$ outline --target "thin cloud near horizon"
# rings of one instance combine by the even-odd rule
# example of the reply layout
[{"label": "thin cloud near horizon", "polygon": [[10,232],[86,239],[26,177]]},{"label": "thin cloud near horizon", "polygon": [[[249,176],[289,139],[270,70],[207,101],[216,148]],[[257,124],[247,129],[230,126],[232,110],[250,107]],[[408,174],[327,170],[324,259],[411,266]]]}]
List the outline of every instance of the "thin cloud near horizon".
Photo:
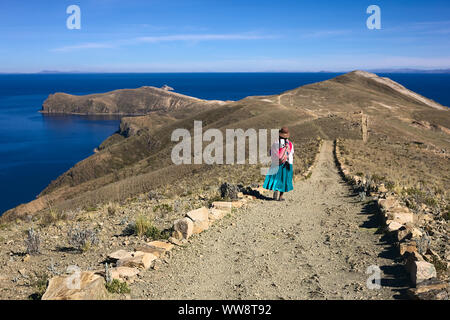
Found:
[{"label": "thin cloud near horizon", "polygon": [[246,33],[238,33],[236,34],[182,34],[158,36],[150,36],[138,37],[127,40],[119,40],[107,42],[90,42],[56,48],[49,51],[56,52],[66,52],[76,50],[92,49],[113,48],[129,45],[135,45],[145,43],[173,42],[178,41],[191,42],[214,41],[248,40],[274,39],[279,37],[271,35],[262,35]]}]

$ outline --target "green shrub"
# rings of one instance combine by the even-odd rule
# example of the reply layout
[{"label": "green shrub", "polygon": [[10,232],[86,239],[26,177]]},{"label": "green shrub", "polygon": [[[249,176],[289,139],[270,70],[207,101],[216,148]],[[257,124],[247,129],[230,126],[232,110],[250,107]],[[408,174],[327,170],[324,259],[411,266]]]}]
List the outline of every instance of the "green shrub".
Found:
[{"label": "green shrub", "polygon": [[153,225],[150,225],[145,232],[145,236],[148,238],[155,240],[156,240],[162,237],[162,233],[161,232],[158,228]]},{"label": "green shrub", "polygon": [[148,230],[152,228],[152,223],[148,217],[141,215],[136,220],[134,224],[134,233],[138,236],[142,236],[147,233]]},{"label": "green shrub", "polygon": [[438,257],[433,256],[432,260],[432,264],[434,265],[437,272],[439,273],[443,273],[443,272],[447,271],[447,264],[437,258]]},{"label": "green shrub", "polygon": [[36,279],[31,283],[31,286],[36,290],[35,293],[31,294],[29,297],[30,300],[41,300],[42,297],[47,289],[48,277],[46,273],[41,273],[36,275]]},{"label": "green shrub", "polygon": [[48,226],[54,224],[59,221],[66,220],[67,216],[65,212],[62,212],[57,210],[50,207],[49,210],[44,213],[41,218],[40,223],[42,227]]},{"label": "green shrub", "polygon": [[118,213],[120,207],[119,206],[117,203],[111,203],[109,204],[108,204],[107,208],[107,212],[109,216],[113,216],[117,213]]},{"label": "green shrub", "polygon": [[443,214],[444,219],[448,221],[449,219],[450,221],[450,205],[447,205],[445,209],[445,212]]},{"label": "green shrub", "polygon": [[390,191],[394,190],[395,186],[395,182],[391,181],[387,181],[385,184],[385,187]]},{"label": "green shrub", "polygon": [[419,197],[424,197],[425,193],[418,189],[419,188],[409,187],[411,188],[407,188],[405,191],[407,195]]},{"label": "green shrub", "polygon": [[436,207],[438,204],[438,202],[436,198],[432,197],[428,197],[424,199],[424,203],[428,206],[431,207]]},{"label": "green shrub", "polygon": [[168,204],[159,204],[161,205],[156,205],[153,209],[154,212],[158,212],[166,214],[169,213],[173,212],[174,210],[172,206]]},{"label": "green shrub", "polygon": [[377,184],[382,183],[386,178],[386,177],[375,174],[374,174],[371,176],[371,180]]},{"label": "green shrub", "polygon": [[419,209],[419,208],[416,203],[415,203],[411,201],[407,201],[406,204],[406,206],[410,209],[415,211]]},{"label": "green shrub", "polygon": [[122,294],[126,294],[131,292],[131,291],[126,282],[122,282],[117,279],[113,279],[110,283],[106,283],[106,289],[111,293]]},{"label": "green shrub", "polygon": [[128,225],[125,233],[130,234],[134,234],[140,237],[145,235],[147,237],[154,240],[161,239],[165,239],[169,236],[164,232],[158,229],[147,216],[141,215],[137,217],[134,223]]}]

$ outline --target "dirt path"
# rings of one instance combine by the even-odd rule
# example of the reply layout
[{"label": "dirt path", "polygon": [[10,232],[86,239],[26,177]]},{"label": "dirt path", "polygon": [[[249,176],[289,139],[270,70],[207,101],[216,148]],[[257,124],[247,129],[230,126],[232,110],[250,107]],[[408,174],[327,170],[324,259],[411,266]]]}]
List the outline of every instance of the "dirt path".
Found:
[{"label": "dirt path", "polygon": [[[310,179],[298,182],[293,192],[287,193],[287,202],[256,200],[246,209],[242,209],[214,225],[207,231],[191,239],[188,247],[175,249],[169,262],[158,269],[146,271],[132,286],[132,298],[139,299],[390,299],[401,297],[399,293],[405,279],[394,278],[402,275],[401,266],[391,259],[393,249],[382,240],[382,235],[375,233],[377,225],[373,208],[358,201],[349,188],[340,178],[332,156],[332,142],[326,141],[322,147],[318,164]],[[377,265],[382,269],[382,289],[372,290],[367,288],[366,281],[369,276],[365,272],[370,265]]]}]

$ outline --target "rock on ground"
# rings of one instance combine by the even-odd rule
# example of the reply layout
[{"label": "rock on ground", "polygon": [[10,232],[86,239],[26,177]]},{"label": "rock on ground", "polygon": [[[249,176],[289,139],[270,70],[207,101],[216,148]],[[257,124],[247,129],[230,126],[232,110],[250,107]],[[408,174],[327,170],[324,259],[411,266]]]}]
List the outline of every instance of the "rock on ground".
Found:
[{"label": "rock on ground", "polygon": [[56,276],[49,280],[49,284],[46,291],[41,300],[101,300],[109,298],[105,285],[105,281],[103,277],[92,272],[81,272],[78,278],[77,274],[65,276]]}]

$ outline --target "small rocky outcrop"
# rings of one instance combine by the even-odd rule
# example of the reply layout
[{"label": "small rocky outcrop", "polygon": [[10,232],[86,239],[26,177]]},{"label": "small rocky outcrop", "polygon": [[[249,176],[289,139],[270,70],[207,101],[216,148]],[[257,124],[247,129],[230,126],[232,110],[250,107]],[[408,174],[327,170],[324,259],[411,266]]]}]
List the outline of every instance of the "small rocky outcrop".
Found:
[{"label": "small rocky outcrop", "polygon": [[164,85],[160,88],[167,91],[172,91],[175,89],[167,85]]},{"label": "small rocky outcrop", "polygon": [[222,198],[227,199],[235,200],[238,199],[238,194],[240,193],[241,189],[239,186],[227,183],[227,181],[220,186],[220,193]]},{"label": "small rocky outcrop", "polygon": [[105,281],[103,277],[92,272],[85,271],[80,273],[79,277],[75,275],[61,276],[57,276],[50,279],[46,291],[42,297],[42,300],[103,300],[108,298],[108,293],[105,286]]}]

